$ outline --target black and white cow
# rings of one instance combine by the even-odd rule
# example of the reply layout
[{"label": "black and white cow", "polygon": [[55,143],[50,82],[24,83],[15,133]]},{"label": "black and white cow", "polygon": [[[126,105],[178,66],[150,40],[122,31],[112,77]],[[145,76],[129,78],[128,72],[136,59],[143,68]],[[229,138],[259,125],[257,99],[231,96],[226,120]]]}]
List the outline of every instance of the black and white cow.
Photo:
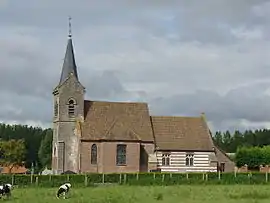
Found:
[{"label": "black and white cow", "polygon": [[71,187],[71,184],[70,183],[66,183],[62,185],[61,185],[58,190],[57,193],[57,195],[56,195],[59,200],[59,198],[62,194],[63,196],[63,198],[66,199],[66,194],[67,196]]},{"label": "black and white cow", "polygon": [[4,196],[9,197],[11,196],[12,185],[10,184],[2,184],[4,185],[0,185],[0,198]]}]

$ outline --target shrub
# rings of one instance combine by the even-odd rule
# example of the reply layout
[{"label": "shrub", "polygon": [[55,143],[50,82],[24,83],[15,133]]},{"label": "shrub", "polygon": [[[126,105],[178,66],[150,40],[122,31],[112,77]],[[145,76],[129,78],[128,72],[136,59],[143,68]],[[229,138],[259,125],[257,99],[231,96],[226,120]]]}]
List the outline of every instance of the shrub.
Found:
[{"label": "shrub", "polygon": [[260,165],[266,165],[270,164],[270,146],[266,146],[262,147],[242,147],[238,149],[235,155],[235,157],[236,165],[239,167],[243,166],[246,164],[248,165],[249,169],[258,169]]},{"label": "shrub", "polygon": [[75,187],[86,187],[93,186],[97,184],[105,184],[109,183],[127,185],[137,185],[141,186],[158,185],[166,185],[195,184],[266,184],[270,183],[270,179],[268,183],[268,174],[262,173],[256,172],[258,173],[238,173],[237,174],[231,173],[177,173],[126,173],[118,174],[114,173],[110,174],[98,174],[94,173],[81,175],[17,175],[0,175],[0,184],[6,183],[8,182],[21,187],[29,186],[50,187],[57,187],[65,182],[69,182]]}]

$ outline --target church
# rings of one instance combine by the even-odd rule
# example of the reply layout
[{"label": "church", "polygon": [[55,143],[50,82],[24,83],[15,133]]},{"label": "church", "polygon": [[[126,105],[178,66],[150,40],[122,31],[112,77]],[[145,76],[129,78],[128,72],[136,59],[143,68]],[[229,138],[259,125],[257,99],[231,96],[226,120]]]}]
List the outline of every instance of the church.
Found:
[{"label": "church", "polygon": [[65,56],[59,82],[53,91],[54,104],[53,123],[52,164],[52,169],[54,174],[60,174],[67,171],[71,171],[75,173],[106,173],[151,172],[155,171],[168,172],[212,172],[223,171],[227,172],[234,171],[235,166],[234,162],[230,160],[228,156],[214,144],[204,113],[195,117],[159,116],[154,116],[150,115],[147,103],[131,102],[94,101],[85,99],[85,88],[79,80],[71,34],[70,32],[68,38]]}]

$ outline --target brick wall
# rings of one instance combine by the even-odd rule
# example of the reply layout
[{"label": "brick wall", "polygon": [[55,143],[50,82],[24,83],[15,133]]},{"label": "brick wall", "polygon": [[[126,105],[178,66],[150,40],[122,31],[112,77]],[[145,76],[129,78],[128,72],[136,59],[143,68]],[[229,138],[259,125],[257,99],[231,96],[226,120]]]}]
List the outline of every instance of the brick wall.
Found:
[{"label": "brick wall", "polygon": [[[82,142],[81,147],[81,172],[88,172],[109,173],[132,172],[148,171],[149,168],[147,158],[145,163],[140,163],[140,158],[142,147],[144,148],[145,152],[152,152],[154,148],[154,144],[144,144],[141,147],[141,143],[120,142],[104,142],[100,143],[90,142]],[[116,154],[117,144],[126,144],[127,146],[126,151],[126,165],[122,166],[116,166]],[[96,165],[91,164],[91,148],[92,144],[97,144],[97,158],[98,160]]]}]

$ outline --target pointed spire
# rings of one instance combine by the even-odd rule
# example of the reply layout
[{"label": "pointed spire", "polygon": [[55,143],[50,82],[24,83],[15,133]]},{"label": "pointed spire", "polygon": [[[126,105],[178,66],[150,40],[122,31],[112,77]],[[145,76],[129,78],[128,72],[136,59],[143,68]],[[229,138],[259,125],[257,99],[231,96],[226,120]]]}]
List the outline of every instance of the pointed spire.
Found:
[{"label": "pointed spire", "polygon": [[71,24],[71,17],[69,17],[69,28],[68,41],[67,45],[66,50],[64,61],[62,68],[62,71],[59,85],[66,80],[66,77],[67,79],[72,72],[77,79],[78,79],[77,68],[75,60],[74,51],[72,41]]}]

